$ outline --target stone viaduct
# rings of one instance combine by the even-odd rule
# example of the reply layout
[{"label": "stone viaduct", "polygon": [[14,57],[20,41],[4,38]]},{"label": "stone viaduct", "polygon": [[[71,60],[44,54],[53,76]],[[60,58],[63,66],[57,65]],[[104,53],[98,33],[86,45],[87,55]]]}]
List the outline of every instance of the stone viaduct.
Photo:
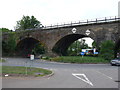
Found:
[{"label": "stone viaduct", "polygon": [[[93,21],[80,22],[67,24],[61,25],[57,25],[46,27],[44,27],[40,29],[29,29],[25,31],[17,32],[16,32],[18,35],[17,45],[18,51],[21,55],[31,53],[32,48],[33,48],[36,43],[40,42],[45,46],[47,54],[50,56],[61,55],[66,55],[66,51],[71,44],[75,41],[81,38],[88,37],[92,38],[98,44],[105,40],[113,40],[116,44],[115,49],[116,47],[116,54],[118,49],[119,47],[120,49],[120,18],[115,17],[113,18],[106,19],[108,18],[106,18],[98,20],[99,19],[97,19]],[[87,30],[90,31],[89,35],[86,35],[86,32]],[[74,33],[71,31],[75,29],[77,31]],[[4,33],[3,38],[4,41],[6,35]]]}]

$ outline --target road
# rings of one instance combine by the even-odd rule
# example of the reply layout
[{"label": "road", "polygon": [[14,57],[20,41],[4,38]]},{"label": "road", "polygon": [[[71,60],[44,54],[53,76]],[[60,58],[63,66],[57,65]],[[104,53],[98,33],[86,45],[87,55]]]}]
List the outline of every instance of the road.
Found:
[{"label": "road", "polygon": [[63,63],[49,62],[51,61],[37,60],[31,61],[27,58],[6,58],[7,62],[3,63],[3,65],[20,66],[26,66],[24,65],[35,67],[49,69],[53,71],[54,71],[54,75],[50,77],[37,77],[31,78],[23,77],[19,78],[15,77],[3,77],[2,80],[2,87],[5,88],[118,88],[118,82],[115,81],[118,81],[118,67],[116,66],[110,66],[110,64],[75,64]]}]

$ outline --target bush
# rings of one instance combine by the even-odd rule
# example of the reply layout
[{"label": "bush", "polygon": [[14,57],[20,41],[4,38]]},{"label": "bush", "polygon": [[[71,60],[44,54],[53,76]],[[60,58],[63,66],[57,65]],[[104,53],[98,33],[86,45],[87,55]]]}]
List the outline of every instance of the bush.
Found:
[{"label": "bush", "polygon": [[17,42],[17,38],[16,35],[14,33],[10,33],[9,36],[9,37],[6,41],[2,41],[2,49],[3,55],[11,56],[15,55],[15,53],[17,44],[16,40]]},{"label": "bush", "polygon": [[83,56],[84,57],[78,56],[63,56],[59,57],[51,58],[52,61],[60,62],[69,63],[109,63],[109,61],[104,59],[105,58],[97,57]]},{"label": "bush", "polygon": [[45,49],[43,44],[39,43],[38,44],[37,43],[32,51],[32,53],[36,55],[40,55],[45,53]]},{"label": "bush", "polygon": [[102,42],[101,45],[100,52],[100,56],[107,60],[110,60],[114,58],[114,47],[115,45],[113,41],[109,40]]}]

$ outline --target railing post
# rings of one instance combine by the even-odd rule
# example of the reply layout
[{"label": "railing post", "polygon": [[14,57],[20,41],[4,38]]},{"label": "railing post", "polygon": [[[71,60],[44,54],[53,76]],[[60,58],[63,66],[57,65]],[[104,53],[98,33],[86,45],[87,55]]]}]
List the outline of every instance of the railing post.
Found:
[{"label": "railing post", "polygon": [[72,25],[72,20],[71,22],[71,27]]},{"label": "railing post", "polygon": [[64,27],[65,25],[65,21],[63,25]]},{"label": "railing post", "polygon": [[46,28],[46,24],[45,26],[42,28]]},{"label": "railing post", "polygon": [[106,17],[105,16],[105,21],[107,21]]},{"label": "railing post", "polygon": [[115,22],[116,20],[116,15],[115,17]]},{"label": "railing post", "polygon": [[58,27],[58,22],[57,24],[57,29]]},{"label": "railing post", "polygon": [[87,25],[88,23],[88,18],[87,20]]},{"label": "railing post", "polygon": [[97,17],[96,19],[96,24],[97,22]]}]

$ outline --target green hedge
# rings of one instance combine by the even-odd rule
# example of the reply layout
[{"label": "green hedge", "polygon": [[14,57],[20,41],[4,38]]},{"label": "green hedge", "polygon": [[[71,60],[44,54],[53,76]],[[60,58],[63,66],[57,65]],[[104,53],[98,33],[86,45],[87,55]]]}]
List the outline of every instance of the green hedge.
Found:
[{"label": "green hedge", "polygon": [[78,56],[62,56],[60,57],[50,58],[51,61],[59,62],[70,63],[109,63],[109,61],[104,59],[100,57],[96,57],[82,56],[84,57]]}]

